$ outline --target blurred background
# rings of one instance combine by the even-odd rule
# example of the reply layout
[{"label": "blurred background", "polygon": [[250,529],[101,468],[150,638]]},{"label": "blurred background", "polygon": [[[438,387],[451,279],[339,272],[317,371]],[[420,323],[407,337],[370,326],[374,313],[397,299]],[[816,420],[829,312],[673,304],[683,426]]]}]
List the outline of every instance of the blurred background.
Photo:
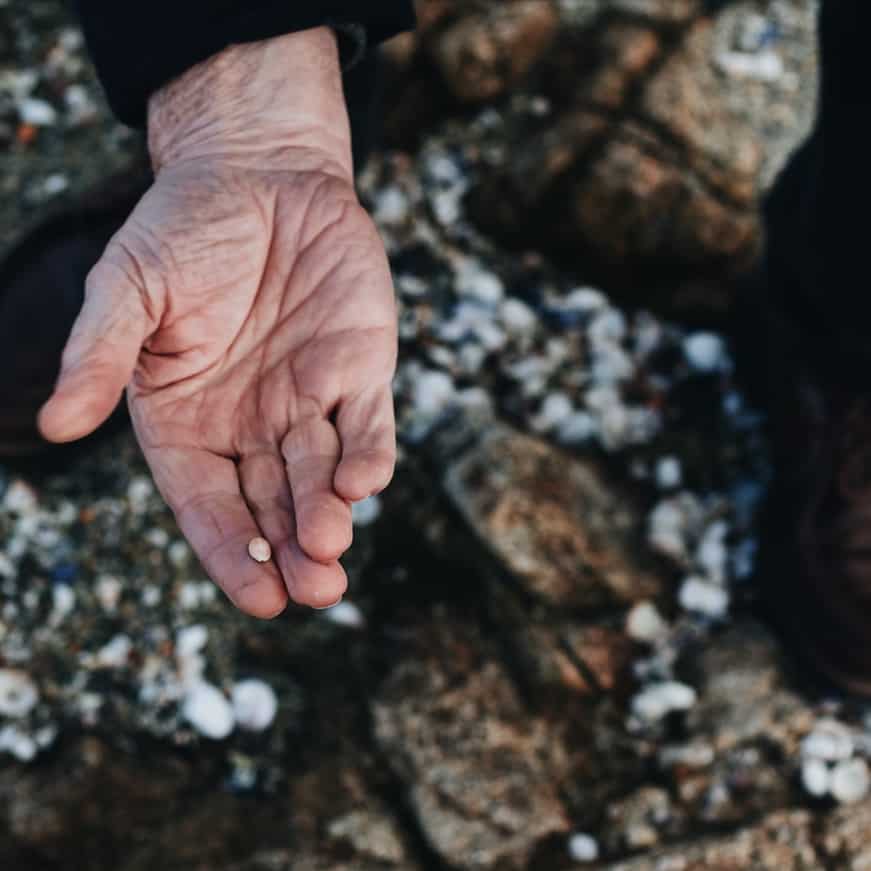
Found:
[{"label": "blurred background", "polygon": [[[189,871],[523,871],[527,869],[858,869],[871,867],[870,710],[808,687],[754,613],[755,520],[769,472],[761,418],[737,388],[726,326],[737,282],[761,250],[759,200],[813,121],[816,87],[815,3],[810,0],[420,0],[420,29],[387,45],[381,116],[383,143],[359,177],[360,194],[378,223],[391,258],[400,306],[401,355],[396,390],[402,458],[390,491],[357,506],[344,603],[321,614],[293,608],[273,623],[257,623],[232,611],[191,556],[123,423],[109,438],[37,463],[0,464],[0,867],[25,871]],[[144,164],[143,141],[109,116],[75,23],[61,0],[0,0],[0,260],[89,192],[134,187]]]}]

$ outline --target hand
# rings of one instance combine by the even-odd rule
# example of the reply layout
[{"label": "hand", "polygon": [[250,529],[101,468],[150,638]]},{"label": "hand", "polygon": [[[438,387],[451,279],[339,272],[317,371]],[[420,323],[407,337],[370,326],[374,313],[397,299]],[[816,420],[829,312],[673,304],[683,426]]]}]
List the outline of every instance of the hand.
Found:
[{"label": "hand", "polygon": [[[377,232],[354,194],[348,129],[334,37],[324,28],[229,50],[191,71],[152,100],[149,137],[157,179],[88,277],[85,304],[69,339],[55,392],[40,413],[40,426],[47,439],[67,441],[86,436],[108,417],[125,387],[135,431],[158,486],[206,570],[241,610],[260,617],[275,616],[291,599],[316,608],[332,605],[345,593],[346,579],[338,559],[352,542],[350,503],[385,488],[393,472],[395,440],[391,383],[396,361],[396,316],[388,263]],[[272,544],[273,562],[258,565],[247,555],[248,541],[261,534]]]}]

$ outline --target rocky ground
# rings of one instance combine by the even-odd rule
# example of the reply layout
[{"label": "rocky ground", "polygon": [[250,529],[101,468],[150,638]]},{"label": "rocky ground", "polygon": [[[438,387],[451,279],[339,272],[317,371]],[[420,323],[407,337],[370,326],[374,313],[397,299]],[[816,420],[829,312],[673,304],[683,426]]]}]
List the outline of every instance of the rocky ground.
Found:
[{"label": "rocky ground", "polygon": [[[385,495],[357,506],[346,602],[322,614],[293,609],[272,623],[255,623],[234,613],[206,580],[156,493],[135,444],[126,432],[58,469],[0,469],[0,866],[12,869],[303,871],[453,869],[861,869],[869,867],[871,710],[811,686],[756,617],[753,572],[758,534],[755,518],[769,472],[761,420],[735,384],[733,355],[696,290],[758,246],[757,198],[811,120],[815,63],[812,4],[798,0],[719,4],[716,11],[687,0],[577,0],[463,4],[424,2],[421,36],[390,47],[401,76],[389,86],[388,134],[396,147],[376,157],[359,181],[391,256],[400,304],[401,360],[396,389],[402,452],[396,482]],[[141,143],[109,120],[77,36],[57,2],[0,5],[0,245],[10,245],[35,221],[137,154]],[[609,275],[608,295],[589,283]]]}]

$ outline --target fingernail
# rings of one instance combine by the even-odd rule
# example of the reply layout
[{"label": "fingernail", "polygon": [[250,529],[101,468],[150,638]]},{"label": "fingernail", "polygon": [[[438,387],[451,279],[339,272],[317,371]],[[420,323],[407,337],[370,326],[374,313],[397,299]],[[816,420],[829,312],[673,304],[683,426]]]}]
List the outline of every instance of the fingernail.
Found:
[{"label": "fingernail", "polygon": [[312,606],[312,609],[318,611],[323,611],[328,610],[334,607],[343,601],[343,597],[340,597],[338,600],[331,604],[326,606]]}]

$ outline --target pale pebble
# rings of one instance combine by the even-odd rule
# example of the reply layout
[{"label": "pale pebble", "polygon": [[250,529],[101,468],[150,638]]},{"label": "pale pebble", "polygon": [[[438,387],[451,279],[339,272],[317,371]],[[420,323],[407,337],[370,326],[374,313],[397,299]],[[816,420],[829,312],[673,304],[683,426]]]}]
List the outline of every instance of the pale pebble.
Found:
[{"label": "pale pebble", "polygon": [[475,375],[479,373],[488,355],[487,350],[481,345],[474,342],[464,342],[460,347],[457,356],[457,361],[463,372],[469,375]]},{"label": "pale pebble", "polygon": [[607,307],[608,303],[607,297],[600,291],[591,287],[579,287],[568,292],[560,301],[561,308],[584,313],[596,311],[601,309]]},{"label": "pale pebble", "polygon": [[27,515],[32,513],[36,510],[38,502],[35,490],[27,483],[19,479],[15,479],[10,483],[5,492],[3,504],[6,511],[22,515]]},{"label": "pale pebble", "polygon": [[702,741],[695,741],[685,745],[670,745],[661,749],[658,755],[658,761],[660,766],[665,769],[677,766],[699,769],[704,769],[711,765],[716,759],[716,752],[714,747],[709,743]]},{"label": "pale pebble", "polygon": [[485,350],[491,353],[502,349],[507,342],[507,335],[494,321],[482,321],[473,326],[473,333]]},{"label": "pale pebble", "polygon": [[698,372],[708,374],[722,371],[728,367],[728,359],[725,344],[722,338],[714,333],[704,332],[698,332],[685,337],[683,344],[684,355],[691,367]]},{"label": "pale pebble", "polygon": [[597,313],[589,324],[587,331],[587,337],[593,346],[619,343],[625,338],[627,331],[626,318],[620,310],[612,307],[606,307]]},{"label": "pale pebble", "polygon": [[343,601],[321,612],[324,618],[338,625],[350,628],[362,628],[366,625],[365,617],[359,607],[349,601]]},{"label": "pale pebble", "polygon": [[52,610],[49,619],[53,626],[60,624],[74,609],[76,600],[76,596],[74,591],[68,584],[55,584],[52,589]]},{"label": "pale pebble", "polygon": [[729,526],[726,521],[720,520],[712,523],[704,530],[696,552],[696,560],[705,575],[710,579],[718,583],[724,583],[726,579],[729,557],[726,539],[729,533]]},{"label": "pale pebble", "polygon": [[167,550],[167,555],[171,563],[177,567],[181,567],[185,565],[189,559],[191,551],[187,543],[181,540],[174,540]]},{"label": "pale pebble", "polygon": [[228,700],[218,687],[204,681],[196,682],[189,690],[182,701],[181,712],[184,719],[189,722],[198,733],[212,740],[223,740],[233,731],[235,724],[233,708]]},{"label": "pale pebble", "polygon": [[380,191],[375,200],[373,216],[377,224],[396,225],[405,221],[409,214],[409,205],[408,198],[402,190],[394,185],[390,185]]},{"label": "pale pebble", "polygon": [[830,793],[841,804],[852,804],[863,800],[868,794],[871,781],[867,764],[864,759],[854,758],[837,763],[831,773]]},{"label": "pale pebble", "polygon": [[123,585],[120,579],[114,576],[108,575],[103,575],[98,577],[96,584],[96,596],[104,611],[108,613],[114,613],[120,601],[123,590]]},{"label": "pale pebble", "polygon": [[687,557],[687,539],[688,535],[687,520],[680,501],[676,499],[661,501],[655,506],[648,519],[648,526],[647,539],[653,549],[680,562]]},{"label": "pale pebble", "polygon": [[424,370],[416,379],[413,390],[413,401],[416,412],[428,417],[434,417],[444,411],[454,397],[455,389],[453,381],[446,373],[434,370]]},{"label": "pale pebble", "polygon": [[811,758],[803,761],[801,769],[801,778],[803,787],[809,795],[820,798],[828,794],[831,786],[831,775],[829,767],[821,759]]},{"label": "pale pebble", "polygon": [[37,745],[32,737],[13,725],[8,725],[0,729],[0,752],[5,752],[22,762],[29,762],[36,756],[38,749]]},{"label": "pale pebble", "polygon": [[560,422],[557,428],[557,438],[560,443],[566,445],[580,445],[596,437],[599,431],[595,418],[586,411],[575,411]]},{"label": "pale pebble", "polygon": [[632,378],[635,373],[635,365],[630,357],[623,348],[616,344],[604,342],[593,348],[592,357],[591,375],[594,382],[604,384],[625,381]]},{"label": "pale pebble", "polygon": [[175,645],[175,651],[177,656],[181,658],[190,656],[200,652],[206,647],[209,637],[209,632],[206,626],[199,624],[195,624],[179,629],[176,634]]},{"label": "pale pebble", "polygon": [[655,468],[655,477],[657,485],[660,489],[667,490],[674,489],[680,486],[682,482],[682,468],[680,459],[674,456],[664,456],[657,460]]},{"label": "pale pebble", "polygon": [[158,605],[163,597],[160,588],[155,585],[146,585],[143,589],[141,595],[141,602],[147,607],[154,607]]},{"label": "pale pebble", "polygon": [[524,302],[516,298],[508,298],[503,301],[499,311],[500,320],[504,327],[513,335],[525,335],[535,330],[538,320],[535,311]]},{"label": "pale pebble", "polygon": [[0,672],[0,716],[11,718],[19,718],[27,716],[33,709],[39,701],[39,692],[35,683],[27,674],[19,670],[8,669],[2,668]]},{"label": "pale pebble", "polygon": [[435,218],[442,226],[449,227],[459,222],[462,217],[462,190],[452,189],[453,190],[436,191],[429,197]]},{"label": "pale pebble", "polygon": [[583,863],[591,863],[597,861],[599,856],[599,847],[596,839],[585,833],[576,833],[570,836],[567,845],[568,852],[571,859],[576,862]]},{"label": "pale pebble", "polygon": [[652,644],[665,640],[669,633],[669,625],[652,602],[638,602],[630,611],[626,619],[626,631],[629,637],[636,641]]},{"label": "pale pebble", "polygon": [[133,477],[128,486],[127,493],[128,502],[134,513],[140,513],[145,510],[148,501],[154,492],[154,486],[152,480],[143,476]]},{"label": "pale pebble", "polygon": [[15,578],[17,575],[17,570],[14,564],[7,554],[0,552],[0,578],[11,579]]},{"label": "pale pebble", "polygon": [[826,718],[818,721],[811,732],[802,739],[801,746],[801,754],[807,758],[815,758],[828,762],[836,762],[848,759],[855,753],[855,740],[849,728],[836,720]]},{"label": "pale pebble", "polygon": [[147,531],[143,537],[145,541],[155,548],[163,550],[169,544],[170,538],[169,534],[164,529],[155,527]]},{"label": "pale pebble", "polygon": [[254,679],[249,679],[234,684],[231,695],[234,717],[237,725],[244,730],[259,732],[263,731],[271,725],[276,715],[278,703],[274,690],[262,680]]},{"label": "pale pebble", "polygon": [[693,707],[697,699],[696,691],[690,686],[674,681],[666,681],[647,687],[632,699],[632,711],[643,720],[652,722],[660,720],[670,713],[688,710]]},{"label": "pale pebble", "polygon": [[60,173],[55,173],[46,177],[42,183],[42,192],[45,197],[51,197],[56,196],[66,191],[69,186],[69,181],[67,177]]},{"label": "pale pebble", "polygon": [[352,514],[352,521],[354,526],[363,527],[370,525],[376,521],[380,515],[381,511],[381,500],[376,494],[363,500],[353,503],[351,510]]},{"label": "pale pebble", "polygon": [[21,99],[17,106],[19,117],[22,123],[37,126],[52,126],[57,123],[58,114],[56,110],[51,104],[44,100],[31,97]]},{"label": "pale pebble", "polygon": [[471,298],[488,306],[495,306],[503,300],[505,291],[503,282],[496,274],[487,270],[479,264],[473,261],[463,261],[457,271],[455,285],[458,296]]},{"label": "pale pebble", "polygon": [[539,411],[532,419],[532,426],[538,432],[547,433],[559,426],[571,415],[574,410],[571,400],[565,393],[553,392],[546,396]]},{"label": "pale pebble", "polygon": [[687,611],[703,615],[712,619],[720,620],[727,616],[730,602],[728,591],[722,587],[697,577],[692,576],[685,579],[680,589],[678,597],[681,606]]},{"label": "pale pebble", "polygon": [[114,637],[95,654],[94,661],[98,667],[107,668],[119,668],[125,666],[128,662],[131,651],[133,646],[130,638],[122,633]]}]

